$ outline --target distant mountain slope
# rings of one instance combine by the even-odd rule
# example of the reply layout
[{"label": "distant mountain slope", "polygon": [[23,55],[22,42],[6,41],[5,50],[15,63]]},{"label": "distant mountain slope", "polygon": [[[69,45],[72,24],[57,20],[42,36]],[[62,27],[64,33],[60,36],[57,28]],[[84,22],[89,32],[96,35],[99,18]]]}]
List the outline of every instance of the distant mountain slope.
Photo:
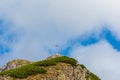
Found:
[{"label": "distant mountain slope", "polygon": [[7,65],[2,68],[1,69],[0,76],[0,80],[100,80],[99,77],[94,74],[88,70],[87,69],[84,65],[80,64],[78,64],[78,63],[75,59],[64,56],[60,56],[59,54],[55,54],[55,55],[49,57],[45,60],[36,62],[32,62],[25,60],[14,60],[7,63]]}]

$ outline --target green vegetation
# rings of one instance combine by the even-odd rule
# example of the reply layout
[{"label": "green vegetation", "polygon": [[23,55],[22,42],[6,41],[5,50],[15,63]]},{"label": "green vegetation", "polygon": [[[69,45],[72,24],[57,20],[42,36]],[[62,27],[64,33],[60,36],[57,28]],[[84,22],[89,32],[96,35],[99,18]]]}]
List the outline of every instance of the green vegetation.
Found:
[{"label": "green vegetation", "polygon": [[35,66],[49,66],[56,65],[58,63],[62,62],[63,63],[67,63],[73,65],[71,66],[76,66],[77,62],[75,59],[64,56],[56,58],[54,58],[49,60],[39,61],[32,64]]},{"label": "green vegetation", "polygon": [[83,68],[81,69],[86,69],[86,67],[82,64],[79,65]]},{"label": "green vegetation", "polygon": [[39,61],[32,64],[32,65],[37,66],[50,66],[58,64],[54,61],[52,60],[45,60],[43,61]]},{"label": "green vegetation", "polygon": [[71,64],[72,66],[76,66],[77,62],[75,59],[64,56],[62,57],[60,57],[53,59],[55,62],[61,62]]},{"label": "green vegetation", "polygon": [[96,74],[90,73],[86,76],[86,80],[101,80],[95,75]]},{"label": "green vegetation", "polygon": [[15,78],[26,78],[30,75],[33,75],[39,73],[46,73],[47,71],[43,68],[37,67],[39,66],[25,65],[27,66],[22,66],[22,67],[10,70],[6,71],[0,73],[0,75],[8,75]]},{"label": "green vegetation", "polygon": [[27,66],[22,66],[22,67],[10,70],[6,71],[0,73],[0,75],[8,75],[14,78],[26,78],[30,75],[32,75],[40,73],[46,73],[47,71],[43,68],[41,67],[56,65],[58,63],[62,62],[63,63],[67,63],[73,65],[71,66],[76,66],[77,62],[75,59],[64,56],[56,58],[55,58],[48,60],[41,61],[35,62],[31,64],[25,65]]}]

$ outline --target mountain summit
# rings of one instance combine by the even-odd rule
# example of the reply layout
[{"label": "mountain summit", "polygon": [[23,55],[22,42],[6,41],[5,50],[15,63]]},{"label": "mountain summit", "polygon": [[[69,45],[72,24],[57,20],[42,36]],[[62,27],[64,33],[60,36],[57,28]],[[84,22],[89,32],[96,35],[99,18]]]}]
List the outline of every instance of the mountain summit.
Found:
[{"label": "mountain summit", "polygon": [[25,60],[19,60],[21,59],[11,61],[6,64],[3,68],[1,68],[0,76],[0,80],[100,80],[99,77],[94,74],[87,69],[84,65],[80,64],[78,64],[78,63],[75,59],[64,56],[61,56],[60,54],[57,54],[53,55],[49,57],[42,61],[32,62]]}]

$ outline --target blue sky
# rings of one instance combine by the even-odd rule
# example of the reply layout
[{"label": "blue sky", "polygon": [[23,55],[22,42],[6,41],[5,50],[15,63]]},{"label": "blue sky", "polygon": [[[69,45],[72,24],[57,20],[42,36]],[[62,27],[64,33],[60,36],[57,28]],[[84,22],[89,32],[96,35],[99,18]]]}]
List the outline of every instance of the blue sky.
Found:
[{"label": "blue sky", "polygon": [[12,33],[14,32],[10,33],[9,31],[11,26],[13,26],[13,25],[9,23],[5,23],[4,20],[1,19],[0,22],[0,39],[1,37],[0,44],[0,55],[1,55],[5,53],[7,53],[11,51],[11,44],[15,42],[16,38],[16,34]]},{"label": "blue sky", "polygon": [[[120,66],[120,30],[119,32],[120,26],[120,8],[119,10],[120,5],[120,1],[116,0],[99,0],[101,1],[93,0],[88,1],[84,0],[58,0],[60,1],[54,0],[30,0],[32,1],[26,0],[1,0],[0,3],[0,66],[4,65],[4,64],[10,60],[21,58],[19,59],[26,59],[34,61],[39,60],[45,59],[47,57],[57,52],[61,53],[62,55],[66,55],[72,57],[76,59],[81,63],[86,65],[89,70],[95,73],[100,76],[102,80],[117,80],[119,79],[120,71],[118,70]],[[108,65],[109,66],[104,66],[104,65]],[[55,46],[58,45],[58,47]],[[98,64],[100,63],[101,65]]]},{"label": "blue sky", "polygon": [[95,44],[102,40],[106,40],[115,50],[120,51],[120,40],[116,39],[117,38],[113,35],[114,31],[112,34],[112,31],[109,31],[111,30],[106,27],[108,26],[104,27],[98,35],[99,36],[94,35],[98,33],[96,32],[92,32],[88,34],[83,34],[83,35],[73,39],[68,40],[66,44],[65,42],[65,47],[61,46],[63,47],[59,47],[59,44],[58,46],[58,50],[57,51],[53,50],[49,50],[49,53],[52,53],[57,52],[62,54],[63,55],[67,55],[68,56],[71,51],[76,48],[80,46],[87,46]]}]

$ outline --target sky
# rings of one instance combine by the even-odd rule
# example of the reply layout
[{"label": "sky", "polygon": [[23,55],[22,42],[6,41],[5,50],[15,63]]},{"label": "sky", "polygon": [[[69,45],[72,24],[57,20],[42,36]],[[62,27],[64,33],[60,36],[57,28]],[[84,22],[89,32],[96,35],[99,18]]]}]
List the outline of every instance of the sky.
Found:
[{"label": "sky", "polygon": [[118,0],[1,0],[0,3],[0,66],[2,66],[7,62],[10,60],[17,59],[26,59],[32,61],[42,60],[49,56],[54,54],[57,53],[77,59],[79,63],[83,64],[92,72],[96,74],[103,80],[119,80],[120,70],[119,71],[120,63],[120,30],[119,32],[120,26],[120,1]]}]

